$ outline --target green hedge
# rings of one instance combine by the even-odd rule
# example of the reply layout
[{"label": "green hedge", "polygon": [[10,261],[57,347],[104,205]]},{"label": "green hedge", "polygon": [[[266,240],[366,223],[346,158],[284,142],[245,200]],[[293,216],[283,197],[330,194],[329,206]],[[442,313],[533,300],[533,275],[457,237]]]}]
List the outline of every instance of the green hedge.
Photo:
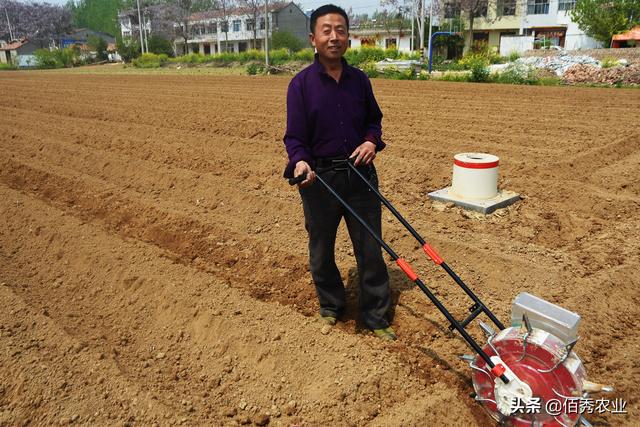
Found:
[{"label": "green hedge", "polygon": [[132,61],[133,66],[137,68],[157,68],[161,67],[164,63],[168,62],[168,55],[164,54],[145,53]]},{"label": "green hedge", "polygon": [[82,63],[78,50],[73,48],[65,48],[63,49],[57,49],[50,51],[47,49],[39,49],[34,52],[34,55],[36,59],[36,66],[39,68],[46,69],[72,67],[76,65],[80,65]]}]

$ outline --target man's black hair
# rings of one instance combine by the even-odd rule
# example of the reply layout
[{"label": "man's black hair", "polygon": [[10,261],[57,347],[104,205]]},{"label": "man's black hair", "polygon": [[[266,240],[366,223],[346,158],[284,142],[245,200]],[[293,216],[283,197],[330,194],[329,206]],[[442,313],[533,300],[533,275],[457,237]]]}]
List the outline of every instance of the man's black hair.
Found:
[{"label": "man's black hair", "polygon": [[345,10],[338,6],[332,4],[324,5],[313,11],[310,18],[310,29],[311,33],[314,33],[317,20],[320,17],[328,14],[335,13],[341,15],[346,20],[347,32],[349,29],[349,19]]}]

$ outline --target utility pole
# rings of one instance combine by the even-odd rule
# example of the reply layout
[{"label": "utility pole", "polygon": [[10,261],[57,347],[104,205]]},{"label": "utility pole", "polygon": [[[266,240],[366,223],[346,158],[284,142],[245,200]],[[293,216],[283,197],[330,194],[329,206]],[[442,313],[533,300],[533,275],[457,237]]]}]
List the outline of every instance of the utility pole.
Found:
[{"label": "utility pole", "polygon": [[433,24],[432,26],[433,10],[433,1],[435,0],[430,0],[429,22],[429,30],[428,49],[428,53],[427,58],[431,58],[432,52],[432,32]]},{"label": "utility pole", "polygon": [[10,37],[10,42],[14,40],[14,38],[11,25],[6,7],[5,8],[5,14]]},{"label": "utility pole", "polygon": [[144,25],[143,30],[144,34],[145,46],[145,50],[147,54],[149,52],[148,43],[148,38],[149,36],[147,30],[148,15],[146,18],[145,15],[147,11],[145,10],[143,13],[143,17]]},{"label": "utility pole", "polygon": [[266,70],[268,74],[269,71],[269,48],[268,44],[269,30],[268,9],[268,0],[265,0],[265,7],[264,11],[265,15],[265,59]]},{"label": "utility pole", "polygon": [[425,56],[424,41],[424,20],[425,16],[424,3],[425,0],[421,0],[421,9],[420,13],[421,17],[421,24],[419,34],[420,32],[420,45],[419,43],[421,54],[421,62],[424,63]]},{"label": "utility pole", "polygon": [[139,33],[141,49],[141,53],[144,53],[144,43],[142,31],[143,31],[143,26],[142,17],[140,9],[140,5],[139,0],[136,0],[137,5],[137,9],[139,21]]},{"label": "utility pole", "polygon": [[412,5],[411,10],[411,34],[410,47],[410,51],[413,52],[415,45],[414,47],[415,41],[414,43],[415,35],[415,30],[414,32],[415,24],[415,18],[416,20],[415,11],[415,1],[411,0]]}]

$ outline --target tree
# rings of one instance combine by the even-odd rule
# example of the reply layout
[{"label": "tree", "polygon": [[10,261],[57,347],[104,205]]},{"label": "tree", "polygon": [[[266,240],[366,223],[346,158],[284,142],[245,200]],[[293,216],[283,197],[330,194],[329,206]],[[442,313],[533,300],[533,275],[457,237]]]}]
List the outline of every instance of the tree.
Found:
[{"label": "tree", "polygon": [[[184,47],[184,53],[187,53],[188,40],[193,37],[195,26],[193,23],[193,14],[197,12],[216,11],[222,11],[222,6],[229,7],[231,0],[166,0],[170,6],[165,18],[178,25],[174,27],[175,36],[183,39]],[[225,16],[228,16],[228,12],[224,12]]]},{"label": "tree", "polygon": [[408,28],[410,25],[410,21],[406,18],[411,12],[411,8],[410,4],[401,0],[383,0],[379,3],[385,8],[382,15],[383,19],[383,24],[389,35],[392,30],[397,29],[402,34],[404,29]]},{"label": "tree", "polygon": [[474,22],[475,18],[482,17],[486,17],[488,9],[488,0],[456,0],[458,3],[462,12],[464,12],[468,20],[468,32],[469,36],[467,42],[465,46],[465,50],[470,50],[473,45],[473,34]]},{"label": "tree", "polygon": [[123,61],[129,62],[133,59],[139,57],[141,52],[139,40],[132,38],[124,40],[118,37],[116,44],[116,48]]},{"label": "tree", "polygon": [[255,50],[257,47],[257,39],[258,21],[258,17],[263,14],[264,6],[264,0],[239,0],[239,4],[247,9],[253,20],[253,44],[252,46]]},{"label": "tree", "polygon": [[102,37],[94,36],[90,36],[88,41],[88,45],[91,50],[96,52],[97,59],[101,61],[106,60],[108,57],[107,47],[107,43]]},{"label": "tree", "polygon": [[272,43],[271,47],[274,49],[279,49],[284,48],[289,49],[292,53],[301,50],[304,46],[302,42],[296,37],[292,33],[285,31],[277,31],[272,33]]},{"label": "tree", "polygon": [[122,0],[70,0],[67,4],[73,15],[73,23],[76,28],[86,28],[114,35],[119,32],[118,20],[117,19],[118,10],[124,6]]},{"label": "tree", "polygon": [[601,42],[607,47],[609,46],[613,35],[626,31],[640,24],[640,0],[577,0],[574,10],[571,12],[573,20],[578,24],[579,28],[588,35]]},{"label": "tree", "polygon": [[235,5],[235,0],[217,0],[217,8],[222,15],[222,29],[225,35],[225,46],[224,51],[226,52],[228,49],[228,41],[229,21],[229,17],[232,10]]},{"label": "tree", "polygon": [[[28,3],[24,3],[14,0],[0,0],[0,10],[6,11],[6,15],[4,19],[0,19],[0,34],[11,33],[14,39],[26,37],[34,41],[39,40],[42,45],[51,43],[55,45],[56,41],[63,35],[71,31],[72,27],[72,15],[71,11],[68,7],[34,2]],[[7,21],[7,17],[10,24],[10,29]]]},{"label": "tree", "polygon": [[173,56],[174,54],[173,47],[171,42],[165,38],[159,35],[150,35],[148,42],[149,52],[157,54],[165,54],[168,56]]}]

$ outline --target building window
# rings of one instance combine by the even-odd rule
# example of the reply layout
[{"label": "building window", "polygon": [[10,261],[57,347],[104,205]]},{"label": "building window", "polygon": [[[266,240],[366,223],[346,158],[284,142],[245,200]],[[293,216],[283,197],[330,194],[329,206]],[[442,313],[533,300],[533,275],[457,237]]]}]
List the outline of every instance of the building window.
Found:
[{"label": "building window", "polygon": [[261,30],[265,30],[266,27],[265,22],[265,18],[260,18],[260,25],[259,29]]},{"label": "building window", "polygon": [[576,0],[559,0],[559,11],[569,11],[574,9],[575,8]]},{"label": "building window", "polygon": [[477,5],[477,7],[475,17],[486,17],[488,12],[488,0],[480,0]]},{"label": "building window", "polygon": [[386,49],[395,48],[393,49],[397,48],[397,39],[395,38],[387,38],[385,41],[385,47]]},{"label": "building window", "polygon": [[460,4],[456,1],[449,1],[445,3],[444,13],[444,17],[447,19],[457,18],[460,17],[461,7],[460,9]]},{"label": "building window", "polygon": [[212,34],[216,34],[217,32],[217,22],[212,22],[211,25],[211,32]]},{"label": "building window", "polygon": [[246,27],[247,31],[253,31],[255,27],[254,20],[252,19],[247,19],[246,22]]},{"label": "building window", "polygon": [[527,14],[531,15],[540,14],[549,14],[549,0],[528,0],[527,5]]},{"label": "building window", "polygon": [[233,28],[233,32],[239,32],[240,30],[241,25],[241,21],[239,20],[235,20],[232,22]]},{"label": "building window", "polygon": [[225,21],[221,23],[221,32],[225,33],[229,31],[229,28],[228,23],[229,22]]},{"label": "building window", "polygon": [[515,16],[516,8],[516,0],[497,0],[497,16]]}]

